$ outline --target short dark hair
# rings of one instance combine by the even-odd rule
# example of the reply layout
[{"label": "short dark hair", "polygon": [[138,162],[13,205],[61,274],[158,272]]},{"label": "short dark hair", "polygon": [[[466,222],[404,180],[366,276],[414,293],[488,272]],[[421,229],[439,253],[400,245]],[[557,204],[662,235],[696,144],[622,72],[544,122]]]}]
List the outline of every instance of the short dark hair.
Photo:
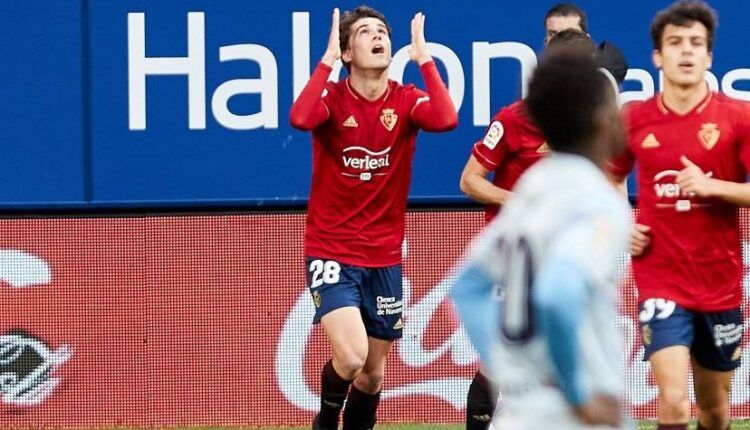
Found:
[{"label": "short dark hair", "polygon": [[[351,11],[345,11],[341,17],[339,24],[339,37],[340,49],[342,53],[348,48],[353,24],[357,21],[364,18],[375,18],[383,22],[387,30],[389,37],[391,36],[391,27],[382,13],[366,5],[361,5]],[[341,60],[347,71],[350,71],[350,64]]]},{"label": "short dark hair", "polygon": [[534,72],[529,85],[528,94],[525,102],[534,122],[546,137],[550,148],[556,151],[581,154],[586,152],[597,130],[600,119],[599,111],[608,103],[614,103],[614,95],[609,81],[598,69],[593,56],[575,50],[565,49],[553,49],[546,54]]},{"label": "short dark hair", "polygon": [[555,34],[549,42],[547,46],[547,50],[556,50],[561,48],[578,51],[594,56],[596,49],[596,45],[588,34],[576,29],[570,28]]},{"label": "short dark hair", "polygon": [[578,16],[580,19],[579,24],[580,28],[584,33],[588,33],[587,14],[579,7],[572,3],[559,3],[550,8],[545,16],[544,21],[545,29],[547,19],[554,16]]},{"label": "short dark hair", "polygon": [[651,24],[650,32],[654,49],[658,51],[662,49],[662,37],[666,26],[670,24],[681,27],[688,27],[697,22],[703,23],[707,30],[707,43],[708,51],[712,52],[714,43],[715,31],[718,26],[718,18],[716,12],[704,2],[700,0],[681,0],[674,3],[667,8],[659,12],[654,18]]}]

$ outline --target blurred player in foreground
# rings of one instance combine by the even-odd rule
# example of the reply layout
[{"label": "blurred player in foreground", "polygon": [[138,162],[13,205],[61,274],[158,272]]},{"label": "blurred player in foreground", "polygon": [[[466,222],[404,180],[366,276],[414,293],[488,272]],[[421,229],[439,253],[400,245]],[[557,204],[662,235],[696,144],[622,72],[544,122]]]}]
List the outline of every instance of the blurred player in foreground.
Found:
[{"label": "blurred player in foreground", "polygon": [[[472,199],[486,205],[485,216],[486,223],[493,219],[512,194],[511,190],[522,173],[549,152],[544,136],[531,120],[523,99],[499,110],[492,119],[481,140],[475,143],[462,173],[460,183],[461,190]],[[592,53],[601,69],[616,88],[623,81],[627,70],[627,62],[619,50],[610,42],[602,42],[597,49],[587,32],[588,23],[586,13],[573,3],[559,3],[550,8],[544,18],[545,34],[545,48],[556,45],[574,46]],[[476,372],[467,392],[466,421],[466,430],[483,430],[487,428],[494,413],[497,400],[493,383],[480,368]]]},{"label": "blurred player in foreground", "polygon": [[[411,85],[404,86],[388,79],[388,68],[391,62],[391,30],[384,16],[376,10],[362,6],[339,17],[338,9],[334,10],[327,50],[308,83],[291,109],[290,120],[295,128],[313,131],[313,173],[307,218],[305,250],[308,287],[316,308],[314,323],[321,323],[332,348],[333,356],[322,369],[320,412],[314,418],[313,429],[337,429],[342,408],[346,402],[343,418],[343,430],[371,429],[375,423],[387,356],[394,340],[402,336],[403,320],[401,246],[404,236],[404,220],[417,130],[448,131],[457,125],[457,113],[428,50],[424,36],[424,15],[417,12],[411,23],[410,58],[418,64],[427,88],[427,94]],[[334,63],[340,57],[350,75],[336,83],[326,83]]]},{"label": "blurred player in foreground", "polygon": [[688,373],[692,368],[697,407],[698,429],[725,430],[730,426],[729,394],[734,371],[741,365],[743,320],[740,307],[742,303],[742,254],[738,207],[750,207],[750,185],[746,181],[750,166],[750,116],[747,104],[710,91],[706,82],[706,71],[711,67],[714,37],[717,22],[715,12],[702,1],[680,1],[658,13],[652,23],[653,60],[664,76],[663,91],[647,101],[629,105],[624,115],[629,131],[628,145],[624,153],[614,160],[610,169],[617,182],[622,180],[638,162],[638,217],[631,246],[633,272],[639,295],[642,340],[659,390],[659,429],[686,430],[690,419],[690,402],[688,394]]},{"label": "blurred player in foreground", "polygon": [[[469,255],[468,262],[453,289],[454,301],[472,341],[503,391],[503,407],[492,422],[497,429],[553,429],[625,428],[620,402],[623,388],[620,335],[613,324],[616,313],[617,258],[625,250],[630,229],[628,207],[600,169],[606,160],[622,148],[624,136],[615,94],[609,81],[598,69],[591,55],[562,49],[549,51],[533,75],[526,102],[531,117],[547,138],[551,153],[528,170],[516,186],[514,196],[476,240]],[[495,287],[504,295],[504,301],[491,300]]]},{"label": "blurred player in foreground", "polygon": [[[481,139],[474,144],[471,153],[462,173],[460,187],[466,195],[479,202],[485,204],[485,221],[490,222],[501,210],[512,194],[511,190],[524,172],[549,152],[546,138],[532,120],[525,103],[523,99],[499,110],[490,123]],[[476,371],[467,393],[466,420],[466,430],[483,430],[489,427],[497,402],[497,387],[481,368]],[[596,49],[595,44],[587,34],[577,29],[569,28],[558,32],[547,42],[549,50],[561,46],[594,56]],[[489,179],[491,172],[494,177]]]}]

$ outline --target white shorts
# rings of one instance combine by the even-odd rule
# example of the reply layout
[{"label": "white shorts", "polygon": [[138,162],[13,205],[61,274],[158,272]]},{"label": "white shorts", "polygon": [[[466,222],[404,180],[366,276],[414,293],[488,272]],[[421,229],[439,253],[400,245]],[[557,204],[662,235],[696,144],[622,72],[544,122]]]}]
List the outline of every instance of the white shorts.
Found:
[{"label": "white shorts", "polygon": [[[562,394],[556,387],[540,386],[521,395],[515,396],[509,393],[503,395],[503,401],[493,419],[492,425],[495,429],[510,430],[535,430],[549,428],[553,428],[557,430],[614,430],[608,426],[591,426],[583,424],[575,415],[567,403]],[[632,430],[636,428],[633,420],[627,419],[616,430]]]}]

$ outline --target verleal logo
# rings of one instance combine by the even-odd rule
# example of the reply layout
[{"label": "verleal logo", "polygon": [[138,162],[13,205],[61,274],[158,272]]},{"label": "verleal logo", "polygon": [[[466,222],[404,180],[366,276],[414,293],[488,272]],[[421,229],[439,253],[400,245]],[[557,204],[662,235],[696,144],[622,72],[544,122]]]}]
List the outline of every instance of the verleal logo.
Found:
[{"label": "verleal logo", "polygon": [[[704,207],[709,205],[704,203],[697,203],[693,201],[695,196],[690,193],[683,192],[676,180],[679,170],[665,170],[658,173],[654,176],[654,191],[658,199],[656,206],[662,208],[673,208],[679,212],[689,211],[695,207]],[[709,177],[713,176],[713,172],[709,172],[705,175]]]},{"label": "verleal logo", "polygon": [[373,176],[378,176],[385,175],[385,172],[373,172],[375,171],[390,167],[390,156],[391,146],[385,149],[377,152],[372,151],[367,148],[359,146],[353,146],[342,149],[343,154],[342,159],[345,168],[349,170],[348,172],[342,172],[343,175],[351,177],[358,177],[362,180],[371,180]]},{"label": "verleal logo", "polygon": [[60,379],[54,376],[56,370],[63,364],[69,360],[73,353],[72,347],[66,345],[53,349],[43,340],[21,330],[15,330],[0,336],[0,403],[19,406],[35,406],[45,401],[60,383]]}]

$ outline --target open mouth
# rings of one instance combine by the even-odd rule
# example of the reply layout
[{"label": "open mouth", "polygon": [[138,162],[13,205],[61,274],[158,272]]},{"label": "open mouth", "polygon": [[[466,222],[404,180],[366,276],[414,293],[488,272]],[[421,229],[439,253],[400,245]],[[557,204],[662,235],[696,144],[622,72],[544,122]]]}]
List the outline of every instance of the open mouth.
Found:
[{"label": "open mouth", "polygon": [[384,54],[385,52],[385,48],[381,45],[376,45],[372,48],[371,52],[374,54]]},{"label": "open mouth", "polygon": [[679,65],[678,65],[681,70],[686,71],[692,71],[694,67],[694,64],[691,62],[680,62]]}]

